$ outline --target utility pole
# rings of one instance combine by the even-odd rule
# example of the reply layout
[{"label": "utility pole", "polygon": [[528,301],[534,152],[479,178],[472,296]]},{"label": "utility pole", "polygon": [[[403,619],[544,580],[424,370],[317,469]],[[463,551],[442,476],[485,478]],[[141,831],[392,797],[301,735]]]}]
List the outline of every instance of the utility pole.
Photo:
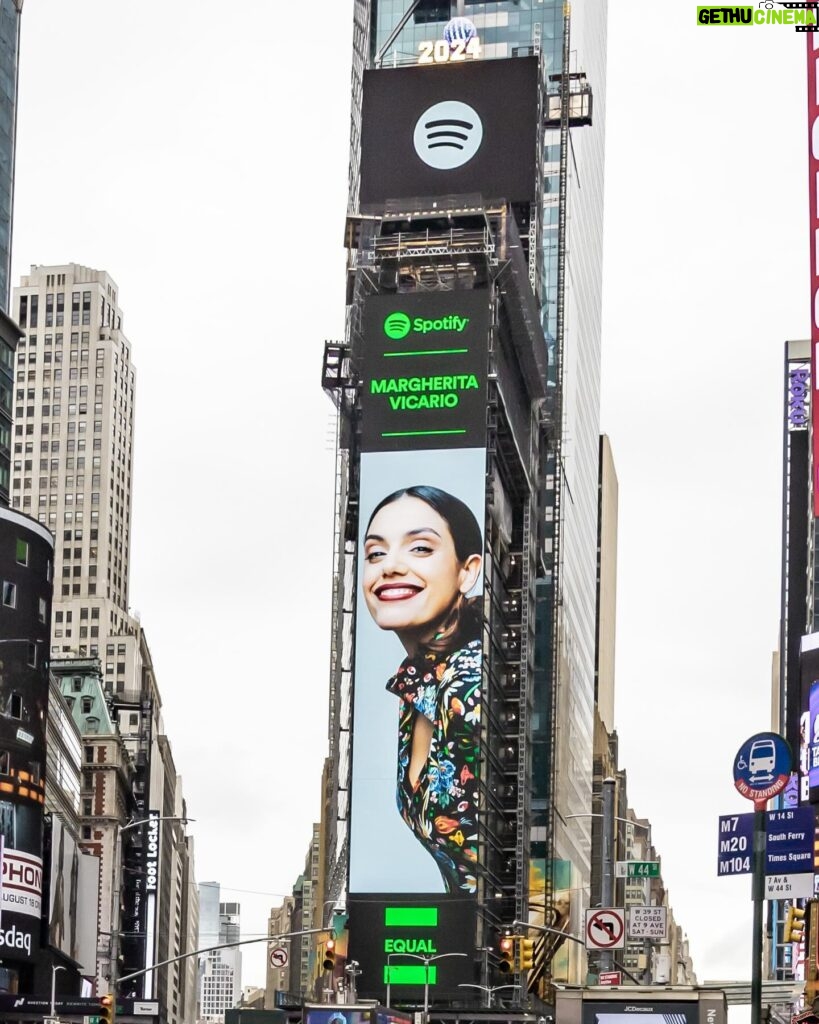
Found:
[{"label": "utility pole", "polygon": [[[614,871],[613,854],[614,828],[614,801],[616,780],[610,776],[603,780],[602,789],[603,818],[602,827],[601,900],[602,907],[611,907],[613,903],[613,875]],[[611,971],[613,962],[613,952],[609,950],[601,950],[599,956],[599,967],[601,971]]]}]

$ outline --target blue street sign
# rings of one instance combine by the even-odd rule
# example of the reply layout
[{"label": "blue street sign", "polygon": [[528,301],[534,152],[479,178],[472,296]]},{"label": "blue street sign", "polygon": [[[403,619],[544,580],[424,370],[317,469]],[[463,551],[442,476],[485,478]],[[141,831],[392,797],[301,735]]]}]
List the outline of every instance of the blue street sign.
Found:
[{"label": "blue street sign", "polygon": [[722,876],[751,873],[752,867],[754,813],[719,816],[718,853],[718,875]]},{"label": "blue street sign", "polygon": [[774,733],[769,732],[756,734],[748,739],[740,748],[734,760],[733,775],[736,788],[742,796],[754,801],[757,810],[764,810],[767,801],[782,791],[787,784],[793,767],[793,756],[790,746],[785,739]]},{"label": "blue street sign", "polygon": [[813,874],[814,821],[815,817],[813,806],[804,806],[798,808],[769,812],[767,816],[766,831],[766,858],[765,875]]}]

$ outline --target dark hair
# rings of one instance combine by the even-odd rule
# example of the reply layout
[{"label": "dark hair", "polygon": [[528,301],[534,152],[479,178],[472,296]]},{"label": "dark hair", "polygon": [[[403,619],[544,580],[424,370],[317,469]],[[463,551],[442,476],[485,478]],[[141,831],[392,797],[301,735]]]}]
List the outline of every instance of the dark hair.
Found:
[{"label": "dark hair", "polygon": [[[472,555],[483,555],[482,531],[471,509],[460,499],[445,491],[429,485],[415,485],[397,490],[380,501],[372,511],[365,533],[368,533],[373,520],[380,510],[404,497],[417,498],[425,503],[441,516],[447,524],[452,537],[456,556],[460,562],[465,562]],[[438,653],[449,652],[472,640],[480,638],[482,623],[481,599],[477,597],[470,599],[463,597],[454,604],[451,613],[434,639],[427,644],[427,650]]]},{"label": "dark hair", "polygon": [[463,563],[470,555],[482,553],[483,546],[481,529],[473,513],[465,503],[456,497],[438,488],[427,485],[416,485],[395,491],[380,501],[371,514],[367,528],[368,532],[374,518],[381,509],[406,496],[416,498],[425,502],[446,521],[453,539],[456,555]]}]

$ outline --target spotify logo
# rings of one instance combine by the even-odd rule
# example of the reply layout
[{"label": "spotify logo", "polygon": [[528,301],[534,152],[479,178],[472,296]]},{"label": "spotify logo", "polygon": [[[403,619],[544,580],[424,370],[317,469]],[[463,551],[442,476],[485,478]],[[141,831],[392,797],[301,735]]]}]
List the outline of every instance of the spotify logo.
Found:
[{"label": "spotify logo", "polygon": [[448,100],[433,105],[422,114],[415,126],[413,139],[415,150],[423,162],[433,168],[443,170],[455,169],[468,163],[478,152],[483,138],[483,127],[479,116],[471,106],[460,101]]},{"label": "spotify logo", "polygon": [[410,319],[405,313],[399,312],[394,312],[387,317],[384,323],[384,333],[390,338],[396,340],[400,340],[404,338],[409,334],[411,327],[411,323]]},{"label": "spotify logo", "polygon": [[434,319],[417,317],[412,320],[403,312],[393,312],[385,319],[383,327],[385,335],[394,340],[400,340],[406,337],[411,331],[424,335],[428,333],[443,332],[449,332],[462,333],[470,323],[470,318],[454,314],[444,316]]}]

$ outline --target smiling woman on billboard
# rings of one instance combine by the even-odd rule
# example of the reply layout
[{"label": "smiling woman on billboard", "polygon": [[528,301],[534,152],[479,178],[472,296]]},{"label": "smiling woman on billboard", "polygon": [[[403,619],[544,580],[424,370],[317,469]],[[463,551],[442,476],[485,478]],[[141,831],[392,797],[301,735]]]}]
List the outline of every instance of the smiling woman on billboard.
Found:
[{"label": "smiling woman on billboard", "polygon": [[447,892],[476,892],[479,730],[482,655],[480,599],[468,596],[480,578],[482,563],[482,531],[473,513],[462,500],[434,486],[416,485],[393,492],[377,504],[364,531],[362,589],[369,612],[379,629],[394,632],[407,654],[386,689],[399,698],[397,761],[397,802],[400,815],[422,845],[434,857]]}]

